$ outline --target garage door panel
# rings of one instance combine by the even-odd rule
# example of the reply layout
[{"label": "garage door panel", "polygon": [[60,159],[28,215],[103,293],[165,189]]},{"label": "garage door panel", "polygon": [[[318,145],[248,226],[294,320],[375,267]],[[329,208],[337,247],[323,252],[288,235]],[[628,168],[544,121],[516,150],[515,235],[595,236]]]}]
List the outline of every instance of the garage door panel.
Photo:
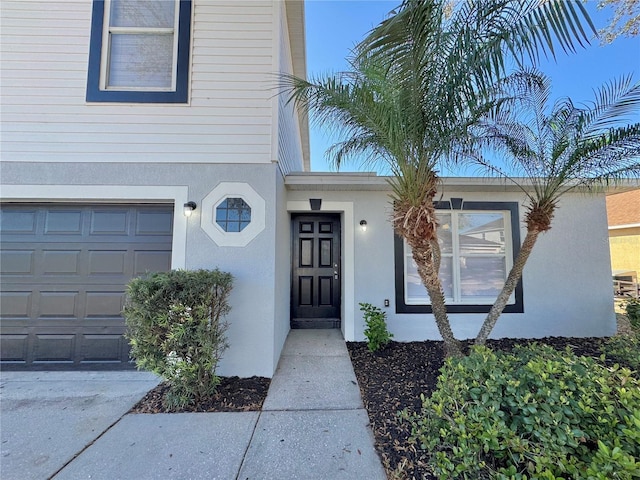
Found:
[{"label": "garage door panel", "polygon": [[0,354],[3,365],[22,365],[26,368],[102,368],[130,368],[129,347],[123,336],[125,325],[121,314],[124,304],[126,283],[133,277],[150,272],[169,270],[171,265],[173,207],[169,205],[5,205],[1,208],[0,217],[4,229],[1,233],[0,337],[3,345]]},{"label": "garage door panel", "polygon": [[71,209],[58,210],[52,209],[45,212],[44,233],[46,235],[57,235],[61,234],[74,235],[82,235],[82,210],[78,209],[69,210]]},{"label": "garage door panel", "polygon": [[94,319],[104,319],[102,320],[113,319],[120,320],[124,304],[124,291],[87,291],[86,296],[86,303],[85,318],[89,320]]},{"label": "garage door panel", "polygon": [[33,362],[61,362],[73,364],[76,355],[75,348],[77,335],[73,334],[37,334],[35,340]]},{"label": "garage door panel", "polygon": [[161,235],[170,235],[172,230],[173,216],[171,212],[153,211],[138,211],[137,216],[135,234],[138,235],[148,236]]},{"label": "garage door panel", "polygon": [[80,264],[80,260],[81,250],[46,250],[42,251],[42,274],[47,275],[78,275],[81,273],[79,268]]},{"label": "garage door panel", "polygon": [[21,363],[26,363],[27,360],[28,334],[14,334],[12,335],[2,335],[0,339],[0,348],[2,352],[2,358],[4,362]]},{"label": "garage door panel", "polygon": [[0,275],[33,275],[35,271],[34,269],[35,263],[34,261],[35,253],[33,249],[22,250],[18,249],[3,249],[0,255]]},{"label": "garage door panel", "polygon": [[102,210],[96,210],[91,213],[90,228],[90,235],[93,236],[107,235],[105,236],[116,235],[130,235],[130,215],[129,210],[125,209],[120,210],[112,210],[108,211]]},{"label": "garage door panel", "polygon": [[107,362],[112,363],[118,363],[122,361],[123,353],[128,353],[128,346],[123,336],[116,334],[106,334],[102,335],[83,335],[81,358],[81,363],[94,363],[96,362],[103,363]]},{"label": "garage door panel", "polygon": [[41,319],[55,318],[62,319],[76,319],[78,315],[78,302],[80,293],[77,289],[70,291],[41,291],[39,298],[39,313],[38,317]]},{"label": "garage door panel", "polygon": [[171,263],[171,251],[136,251],[134,255],[134,275],[137,276],[145,274],[147,272],[166,271],[170,269]]},{"label": "garage door panel", "polygon": [[89,260],[89,268],[88,272],[89,276],[106,275],[112,275],[114,274],[123,275],[127,274],[125,270],[127,251],[125,250],[91,250],[88,252]]},{"label": "garage door panel", "polygon": [[4,236],[9,236],[13,234],[33,234],[36,232],[37,218],[37,209],[33,208],[13,208],[9,206],[2,209],[2,213],[0,215],[0,228]]},{"label": "garage door panel", "polygon": [[31,311],[33,295],[31,291],[7,291],[3,288],[0,294],[0,304],[2,307],[2,312],[3,322],[13,319],[20,320],[24,320],[31,317]]}]

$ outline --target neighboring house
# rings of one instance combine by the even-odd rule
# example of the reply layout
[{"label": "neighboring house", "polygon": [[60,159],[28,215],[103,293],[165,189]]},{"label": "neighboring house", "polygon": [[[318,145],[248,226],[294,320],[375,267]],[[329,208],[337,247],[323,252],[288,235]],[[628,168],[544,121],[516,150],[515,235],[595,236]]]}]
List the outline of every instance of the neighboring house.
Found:
[{"label": "neighboring house", "polygon": [[[606,200],[609,231],[609,242],[611,257],[611,265],[614,278],[627,282],[637,283],[640,272],[640,188],[630,191],[607,196]],[[625,294],[630,288],[629,284],[624,284],[627,288],[617,289]]]},{"label": "neighboring house", "polygon": [[[2,162],[0,166],[2,209],[2,368],[120,368],[129,365],[121,311],[126,281],[149,270],[219,268],[235,275],[228,339],[231,346],[220,365],[220,375],[273,375],[289,328],[341,328],[346,341],[363,340],[364,325],[358,302],[387,306],[389,328],[400,341],[440,338],[407,246],[392,234],[387,180],[372,174],[309,173],[308,119],[275,93],[278,72],[305,76],[304,7],[302,1],[206,0],[151,2],[68,0],[4,0],[1,7],[2,79]],[[523,279],[494,332],[497,337],[602,336],[614,333],[604,197],[564,196],[551,231],[542,236],[525,269]],[[461,338],[474,337],[507,272],[525,232],[522,222],[526,202],[520,191],[493,179],[445,178],[440,200],[442,275],[454,332]]]}]

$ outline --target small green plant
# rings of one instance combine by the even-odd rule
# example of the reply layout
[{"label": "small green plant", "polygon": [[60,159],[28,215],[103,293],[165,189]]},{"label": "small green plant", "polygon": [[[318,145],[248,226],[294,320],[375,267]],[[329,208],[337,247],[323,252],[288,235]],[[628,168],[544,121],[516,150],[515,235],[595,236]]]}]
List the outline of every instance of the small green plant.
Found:
[{"label": "small green plant", "polygon": [[386,313],[379,308],[367,303],[359,303],[360,310],[364,312],[364,317],[366,325],[364,332],[367,339],[367,343],[368,349],[372,352],[377,351],[388,344],[393,335],[388,331],[386,321]]},{"label": "small green plant", "polygon": [[636,298],[631,298],[626,301],[624,307],[627,316],[632,327],[636,333],[640,333],[640,299]]},{"label": "small green plant", "polygon": [[608,369],[592,358],[575,356],[570,350],[559,352],[550,347],[533,344],[525,347],[516,347],[513,353],[494,352],[485,347],[473,347],[469,357],[447,359],[439,377],[438,386],[430,398],[422,397],[422,409],[416,413],[403,412],[402,417],[410,423],[412,440],[424,453],[425,459],[439,479],[532,479],[637,479],[640,473],[640,384],[630,370],[616,366]]},{"label": "small green plant", "polygon": [[609,339],[604,343],[602,348],[606,358],[610,359],[620,364],[636,371],[640,373],[640,332],[634,331],[628,335],[617,335]]},{"label": "small green plant", "polygon": [[172,408],[197,403],[213,394],[220,380],[215,373],[217,365],[228,345],[224,334],[227,328],[223,318],[230,310],[228,299],[232,286],[232,275],[216,270],[212,271],[204,270],[191,271],[179,270],[152,274],[131,280],[127,287],[127,299],[123,313],[126,321],[127,329],[126,335],[131,345],[131,354],[138,368],[151,371],[162,377],[169,385],[169,391],[165,399],[165,407]]}]

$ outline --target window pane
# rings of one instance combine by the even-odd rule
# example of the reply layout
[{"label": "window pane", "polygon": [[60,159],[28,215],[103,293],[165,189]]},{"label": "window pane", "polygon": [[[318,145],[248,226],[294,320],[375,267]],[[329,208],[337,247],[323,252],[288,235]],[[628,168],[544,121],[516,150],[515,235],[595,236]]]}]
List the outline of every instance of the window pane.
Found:
[{"label": "window pane", "polygon": [[476,297],[496,297],[502,288],[506,278],[505,257],[486,257],[468,256],[460,258],[460,272],[461,294],[463,300]]},{"label": "window pane", "polygon": [[450,254],[453,252],[452,239],[452,233],[451,214],[437,214],[438,221],[439,225],[437,232],[438,238],[438,242],[440,246],[442,254]]},{"label": "window pane", "polygon": [[174,28],[175,10],[175,0],[112,0],[111,5],[110,26],[123,27],[149,27],[170,28]]},{"label": "window pane", "polygon": [[232,208],[228,210],[228,218],[230,221],[239,222],[240,218],[240,212],[237,208]]},{"label": "window pane", "polygon": [[465,213],[458,215],[458,227],[460,251],[460,255],[481,254],[505,254],[504,219],[502,213]]},{"label": "window pane", "polygon": [[154,35],[118,34],[111,36],[108,83],[108,87],[138,87],[171,88],[172,82],[173,47],[173,35]]},{"label": "window pane", "polygon": [[441,262],[439,273],[443,288],[444,293],[446,298],[453,298],[453,257],[442,257]]},{"label": "window pane", "polygon": [[[410,255],[407,258],[407,270],[405,273],[405,294],[408,302],[414,304],[429,304],[431,303],[427,292],[419,276],[415,262]],[[443,257],[441,261],[440,271],[439,271],[444,293],[446,298],[451,298],[453,290],[453,282],[452,267],[453,261],[452,257]]]}]

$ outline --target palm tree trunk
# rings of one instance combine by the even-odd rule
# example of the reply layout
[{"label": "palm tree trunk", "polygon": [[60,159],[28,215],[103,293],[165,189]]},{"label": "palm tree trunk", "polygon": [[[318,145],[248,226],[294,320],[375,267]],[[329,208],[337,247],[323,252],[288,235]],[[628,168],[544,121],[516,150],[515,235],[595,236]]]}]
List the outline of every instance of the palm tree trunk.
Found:
[{"label": "palm tree trunk", "polygon": [[500,293],[496,299],[483,324],[475,340],[475,345],[484,345],[488,337],[492,331],[498,319],[505,307],[519,280],[521,279],[524,267],[541,231],[537,229],[529,229],[515,261],[510,271],[506,281]]},{"label": "palm tree trunk", "polygon": [[432,310],[436,324],[444,342],[445,352],[446,356],[462,356],[462,349],[459,341],[455,338],[450,326],[447,313],[444,294],[438,272],[440,255],[439,247],[436,241],[424,243],[419,247],[413,246],[413,256],[419,274],[423,284],[426,288],[430,298]]}]

